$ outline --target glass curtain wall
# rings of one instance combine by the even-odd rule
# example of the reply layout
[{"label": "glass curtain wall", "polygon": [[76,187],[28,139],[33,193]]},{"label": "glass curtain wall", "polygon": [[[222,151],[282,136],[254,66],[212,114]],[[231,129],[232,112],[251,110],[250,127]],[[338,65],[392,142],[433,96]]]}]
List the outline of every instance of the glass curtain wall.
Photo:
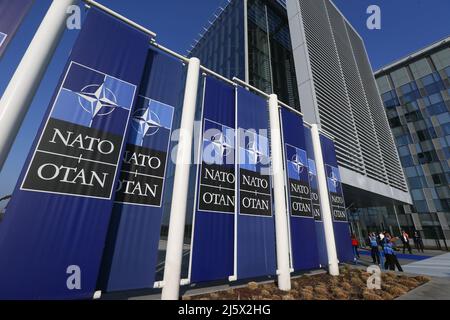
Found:
[{"label": "glass curtain wall", "polygon": [[244,14],[244,0],[235,0],[230,2],[205,33],[189,54],[190,57],[196,57],[200,59],[202,65],[230,79],[234,77],[245,79],[245,30],[244,25],[245,21]]},{"label": "glass curtain wall", "polygon": [[299,110],[300,110],[300,105],[291,44],[288,21],[285,9],[278,3],[273,1],[255,0],[248,0],[248,32],[249,54],[249,83],[267,93],[276,93],[281,101]]},{"label": "glass curtain wall", "polygon": [[449,164],[450,154],[450,49],[448,46],[423,55],[423,56],[377,76],[378,83],[392,130],[395,137],[399,154],[415,206],[405,208],[408,213],[418,214],[423,232],[423,237],[429,239],[444,239],[445,232],[448,240],[450,233],[447,225],[441,225],[438,214],[446,218],[448,224],[450,213],[450,169]]}]

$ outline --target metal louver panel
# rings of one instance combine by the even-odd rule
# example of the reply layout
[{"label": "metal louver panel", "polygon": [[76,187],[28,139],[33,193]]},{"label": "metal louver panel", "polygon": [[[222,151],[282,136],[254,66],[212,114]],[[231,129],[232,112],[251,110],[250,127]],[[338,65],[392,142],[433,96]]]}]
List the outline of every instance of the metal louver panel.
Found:
[{"label": "metal louver panel", "polygon": [[402,191],[408,191],[395,144],[369,62],[363,41],[330,0],[298,0],[311,69],[321,126],[336,137],[336,145],[339,164],[344,167]]},{"label": "metal louver panel", "polygon": [[340,65],[338,53],[334,44],[333,34],[330,26],[325,4],[323,0],[300,0],[306,40],[308,44],[308,49],[321,122],[322,128],[328,131],[336,137],[337,147],[337,154],[340,165],[347,168],[365,175],[363,159],[356,133],[355,123],[346,90],[345,82]]}]

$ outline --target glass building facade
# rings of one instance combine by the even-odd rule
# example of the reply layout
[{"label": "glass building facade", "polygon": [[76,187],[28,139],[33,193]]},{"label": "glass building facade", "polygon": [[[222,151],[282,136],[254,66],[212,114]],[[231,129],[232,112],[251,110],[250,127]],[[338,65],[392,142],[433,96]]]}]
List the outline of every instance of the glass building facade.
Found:
[{"label": "glass building facade", "polygon": [[375,73],[378,85],[392,131],[394,135],[400,158],[414,202],[414,206],[404,206],[403,210],[413,218],[415,228],[423,233],[423,237],[432,241],[441,239],[440,244],[447,245],[442,241],[450,238],[450,166],[450,37],[445,40],[431,46],[411,55],[407,58],[383,68]]},{"label": "glass building facade", "polygon": [[189,56],[194,56],[199,58],[204,66],[230,79],[236,77],[249,83],[267,93],[276,93],[281,101],[299,110],[301,109],[297,87],[296,76],[287,16],[283,1],[251,0],[233,0],[217,16],[214,22],[207,28],[205,32],[189,52]]},{"label": "glass building facade", "polygon": [[[368,232],[386,230],[398,235],[401,230],[413,231],[424,230],[424,238],[434,239],[438,233],[435,227],[443,220],[434,215],[419,225],[415,209],[402,204],[411,201],[399,157],[400,152],[403,166],[405,161],[403,149],[397,149],[394,140],[408,139],[389,129],[395,119],[387,119],[383,103],[395,109],[400,105],[399,98],[403,101],[416,101],[423,90],[431,93],[428,103],[435,112],[440,112],[444,105],[433,95],[439,91],[442,96],[446,81],[444,67],[436,69],[419,77],[424,81],[419,84],[411,80],[383,91],[383,101],[381,100],[362,39],[333,3],[328,0],[306,0],[292,1],[286,6],[286,1],[276,0],[232,0],[213,19],[189,52],[189,56],[199,58],[203,65],[229,78],[237,77],[268,93],[276,93],[280,100],[303,112],[307,120],[316,123],[307,117],[310,112],[319,114],[321,127],[335,136],[339,164],[343,173],[347,178],[344,182],[344,193],[348,203],[350,222],[353,230],[362,241]],[[441,171],[433,171],[434,179],[442,181],[442,186],[429,196],[446,198],[444,186],[449,177],[444,174],[444,164]],[[307,80],[312,81],[318,106],[314,105],[301,89]],[[308,47],[302,51],[307,52],[310,58],[303,62],[304,54],[298,52],[301,45],[292,46],[293,42],[299,44],[308,43]],[[421,115],[413,110],[404,117],[419,123]],[[436,155],[424,148],[420,157],[422,162]],[[418,130],[420,137],[424,138],[428,135],[425,128]],[[448,147],[438,156],[443,160],[448,152]],[[298,23],[291,21],[294,16],[302,17]],[[432,125],[446,120],[440,116]],[[423,73],[423,66],[417,64],[416,69]],[[292,8],[294,3],[298,10],[297,16]],[[400,72],[396,77],[401,79],[406,77]],[[309,41],[298,41],[301,36]],[[307,75],[308,68],[312,70],[312,75]],[[445,207],[445,202],[439,201],[440,206]],[[441,64],[446,57],[440,57]]]},{"label": "glass building facade", "polygon": [[[353,230],[362,241],[369,231],[388,230],[397,235],[401,229],[412,230],[414,226],[411,216],[404,213],[402,203],[409,202],[410,198],[398,155],[362,39],[330,0],[298,0],[300,13],[289,12],[295,2],[288,3],[284,0],[231,0],[217,12],[189,51],[188,57],[198,57],[204,66],[228,78],[238,77],[268,94],[276,93],[281,101],[304,113],[306,119],[312,123],[320,123],[321,127],[335,136],[339,163],[343,176],[347,177],[344,187],[344,195],[348,201],[350,221]],[[313,89],[319,102],[319,106],[311,106],[310,99],[300,90],[307,80],[315,80]],[[301,42],[299,36],[308,37],[309,60],[298,52]],[[311,120],[306,116],[312,112],[320,114],[320,122]],[[303,16],[303,21],[292,25],[290,19],[295,16]],[[312,68],[313,75],[307,76],[308,68]],[[299,60],[311,66],[301,67]],[[302,22],[304,27],[296,30]]]}]

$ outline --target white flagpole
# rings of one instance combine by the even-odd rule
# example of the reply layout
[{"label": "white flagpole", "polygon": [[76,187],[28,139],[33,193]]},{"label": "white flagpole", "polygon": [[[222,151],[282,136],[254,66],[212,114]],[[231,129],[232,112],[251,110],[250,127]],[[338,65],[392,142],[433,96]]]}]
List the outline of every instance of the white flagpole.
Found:
[{"label": "white flagpole", "polygon": [[2,97],[0,103],[0,171],[3,166],[31,102],[45,73],[46,69],[63,33],[66,22],[66,16],[67,8],[75,3],[78,0],[53,0],[53,1],[20,63]]},{"label": "white flagpole", "polygon": [[176,166],[170,216],[169,229],[166,252],[164,277],[162,295],[162,300],[178,300],[181,277],[181,271],[183,251],[185,222],[186,218],[187,197],[189,184],[189,176],[191,163],[192,145],[199,76],[200,76],[200,60],[196,58],[190,58],[189,63],[184,98],[183,109],[177,155],[176,160]]},{"label": "white flagpole", "polygon": [[288,228],[286,203],[285,182],[283,166],[283,159],[282,152],[283,148],[281,136],[280,115],[277,95],[273,94],[269,98],[269,108],[270,126],[271,144],[272,164],[274,191],[275,218],[276,236],[277,267],[278,281],[278,286],[281,291],[291,291],[290,269]]},{"label": "white flagpole", "polygon": [[339,270],[337,253],[335,239],[332,216],[327,183],[326,173],[320,139],[320,133],[317,124],[313,124],[311,127],[311,132],[314,151],[314,155],[316,163],[319,194],[326,242],[327,256],[328,254],[329,272],[331,276],[339,276]]}]

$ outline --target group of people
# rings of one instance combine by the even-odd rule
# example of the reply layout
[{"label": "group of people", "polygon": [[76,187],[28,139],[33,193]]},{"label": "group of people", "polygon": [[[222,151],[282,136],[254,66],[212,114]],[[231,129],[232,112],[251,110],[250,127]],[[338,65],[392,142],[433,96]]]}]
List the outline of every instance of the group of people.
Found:
[{"label": "group of people", "polygon": [[368,240],[370,245],[372,259],[374,264],[380,265],[381,261],[381,257],[379,248],[380,246],[385,258],[384,269],[389,270],[395,271],[396,267],[401,273],[403,270],[398,260],[395,250],[395,242],[399,239],[390,235],[392,234],[386,232],[382,232],[377,235],[377,234],[373,232],[369,234]]},{"label": "group of people", "polygon": [[[412,250],[410,244],[410,238],[407,232],[402,229],[400,237],[394,237],[388,232],[380,232],[378,235],[374,232],[370,232],[368,236],[367,241],[371,249],[371,255],[374,264],[381,265],[381,251],[384,255],[385,258],[384,269],[395,271],[395,267],[399,271],[403,271],[396,254],[395,248],[397,240],[401,240],[403,247],[403,254],[408,250],[409,254],[412,254]],[[417,230],[414,234],[413,239],[416,249],[420,252],[424,252],[424,247],[422,239]],[[352,242],[355,258],[359,258],[359,251],[358,253],[359,242],[354,234],[352,237]]]},{"label": "group of people", "polygon": [[[409,254],[412,254],[412,249],[410,245],[410,238],[408,234],[403,230],[402,229],[400,239],[403,245],[403,252],[404,254],[407,249]],[[425,253],[424,252],[424,245],[422,239],[422,238],[419,232],[415,231],[413,237],[413,241],[415,245],[415,249],[419,252]]]}]

